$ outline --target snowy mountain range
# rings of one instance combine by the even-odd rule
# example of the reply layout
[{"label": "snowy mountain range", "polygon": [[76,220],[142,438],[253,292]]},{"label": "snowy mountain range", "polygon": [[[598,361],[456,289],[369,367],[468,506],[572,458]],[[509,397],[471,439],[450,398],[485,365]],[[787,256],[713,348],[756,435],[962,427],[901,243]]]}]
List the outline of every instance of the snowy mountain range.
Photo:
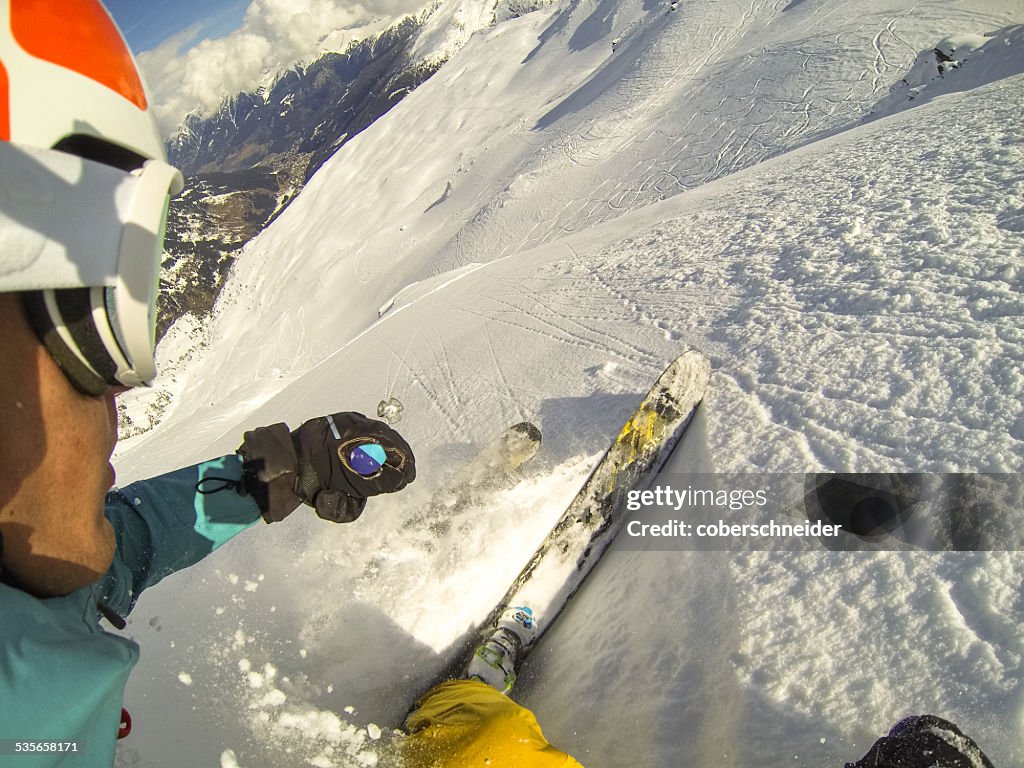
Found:
[{"label": "snowy mountain range", "polygon": [[[125,700],[141,735],[121,748],[122,765],[369,765],[410,702],[516,574],[658,371],[683,348],[701,349],[714,363],[710,391],[665,476],[681,472],[1020,472],[1024,463],[1024,296],[1024,55],[1024,3],[982,0],[894,5],[886,0],[768,2],[565,0],[517,17],[478,3],[442,3],[416,40],[454,47],[433,76],[329,157],[285,210],[240,252],[210,318],[183,315],[161,342],[162,381],[122,405],[136,424],[159,402],[157,426],[122,443],[115,462],[121,484],[237,448],[243,429],[348,409],[373,412],[379,400],[396,396],[406,407],[400,428],[417,452],[419,480],[401,495],[374,500],[358,523],[333,527],[298,512],[282,524],[255,529],[143,597],[128,627],[145,654]],[[1008,535],[1003,552],[757,552],[738,542],[727,552],[639,551],[619,541],[529,661],[515,695],[536,712],[548,738],[589,766],[837,766],[856,759],[900,716],[926,710],[955,720],[1004,768],[1024,764],[1024,543]],[[437,541],[408,536],[405,523],[501,426],[528,419],[542,427],[545,442],[526,477],[460,517]]]},{"label": "snowy mountain range", "polygon": [[164,288],[158,330],[161,337],[170,325],[188,311],[199,317],[209,312],[240,249],[290,203],[317,169],[344,143],[365,129],[433,74],[476,31],[546,6],[548,0],[478,0],[453,7],[434,2],[417,15],[403,17],[378,32],[369,32],[340,52],[328,52],[278,73],[269,72],[257,90],[230,95],[215,114],[192,113],[168,142],[168,158],[187,178],[186,190],[171,204]]},{"label": "snowy mountain range", "polygon": [[237,252],[291,202],[312,174],[338,147],[376,120],[433,73],[444,61],[413,58],[412,47],[431,14],[427,11],[417,18],[407,16],[383,31],[351,44],[344,52],[322,54],[313,61],[282,72],[252,93],[238,93],[226,99],[217,113],[211,115],[191,114],[168,143],[168,160],[185,173],[188,181],[185,192],[172,203],[168,230],[166,268],[159,334],[188,311],[199,317],[209,313]]}]

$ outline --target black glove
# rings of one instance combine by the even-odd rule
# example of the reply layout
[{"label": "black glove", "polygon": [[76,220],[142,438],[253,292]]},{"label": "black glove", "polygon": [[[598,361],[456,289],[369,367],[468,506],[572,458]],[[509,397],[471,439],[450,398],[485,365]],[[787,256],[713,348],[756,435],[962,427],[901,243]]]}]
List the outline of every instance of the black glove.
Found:
[{"label": "black glove", "polygon": [[267,523],[284,520],[301,502],[314,507],[321,518],[335,522],[349,522],[359,517],[369,496],[399,491],[415,479],[415,460],[411,448],[399,434],[385,423],[370,419],[359,413],[348,412],[317,418],[306,422],[292,432],[283,422],[246,432],[238,452],[244,459],[244,486],[257,502]]},{"label": "black glove", "polygon": [[993,764],[973,740],[968,737],[953,723],[932,715],[921,715],[904,718],[891,729],[889,735],[878,740],[861,760],[855,763],[846,763],[845,768],[936,768],[993,768]]}]

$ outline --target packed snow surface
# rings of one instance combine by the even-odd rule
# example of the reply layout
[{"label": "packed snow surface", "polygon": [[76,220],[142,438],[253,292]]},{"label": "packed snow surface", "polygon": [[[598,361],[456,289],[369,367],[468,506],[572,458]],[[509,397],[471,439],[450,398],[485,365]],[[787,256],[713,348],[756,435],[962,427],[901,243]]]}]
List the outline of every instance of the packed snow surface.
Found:
[{"label": "packed snow surface", "polygon": [[[121,484],[236,449],[247,428],[350,409],[373,413],[379,400],[396,397],[406,406],[398,427],[417,451],[419,480],[399,495],[373,500],[359,522],[334,527],[301,510],[282,523],[246,532],[195,568],[169,578],[143,598],[128,624],[144,655],[125,695],[137,729],[119,752],[123,765],[372,766],[413,699],[502,594],[665,363],[689,347],[709,355],[714,369],[707,395],[669,471],[1021,472],[1024,467],[1024,145],[1022,3],[748,2],[579,0],[554,4],[474,33],[431,80],[335,155],[272,226],[246,249],[207,327],[179,329],[166,353],[176,404],[156,427],[121,444],[116,464]],[[1004,552],[640,552],[617,542],[527,663],[515,695],[535,711],[549,739],[590,766],[838,766],[856,759],[900,716],[927,711],[955,720],[1004,768],[1024,765],[1024,560],[1016,541]],[[527,419],[542,427],[545,443],[513,487],[498,489],[435,532],[412,523],[449,477],[502,428]],[[448,7],[450,19],[476,19],[483,4]],[[202,336],[209,344],[189,357],[179,342]]]}]

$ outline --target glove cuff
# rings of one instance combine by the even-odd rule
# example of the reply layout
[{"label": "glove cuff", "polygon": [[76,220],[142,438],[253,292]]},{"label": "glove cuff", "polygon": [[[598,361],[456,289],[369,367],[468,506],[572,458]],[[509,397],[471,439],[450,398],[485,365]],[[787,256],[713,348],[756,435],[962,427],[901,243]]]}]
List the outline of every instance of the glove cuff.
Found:
[{"label": "glove cuff", "polygon": [[243,485],[247,493],[253,497],[267,522],[275,522],[285,519],[302,501],[295,491],[295,479],[299,462],[289,428],[283,422],[245,432],[243,442],[237,451],[243,458]]}]

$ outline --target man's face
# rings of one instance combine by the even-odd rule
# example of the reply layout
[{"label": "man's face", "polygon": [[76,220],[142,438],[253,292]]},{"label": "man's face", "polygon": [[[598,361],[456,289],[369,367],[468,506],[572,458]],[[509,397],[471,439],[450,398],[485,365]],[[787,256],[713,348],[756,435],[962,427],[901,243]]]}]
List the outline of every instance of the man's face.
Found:
[{"label": "man's face", "polygon": [[88,397],[75,390],[27,324],[17,294],[0,294],[0,533],[3,537],[3,577],[37,596],[64,595],[98,580],[110,566],[115,546],[114,532],[103,514],[105,494],[115,481],[109,459],[116,441],[116,412],[113,389],[103,397]]}]

